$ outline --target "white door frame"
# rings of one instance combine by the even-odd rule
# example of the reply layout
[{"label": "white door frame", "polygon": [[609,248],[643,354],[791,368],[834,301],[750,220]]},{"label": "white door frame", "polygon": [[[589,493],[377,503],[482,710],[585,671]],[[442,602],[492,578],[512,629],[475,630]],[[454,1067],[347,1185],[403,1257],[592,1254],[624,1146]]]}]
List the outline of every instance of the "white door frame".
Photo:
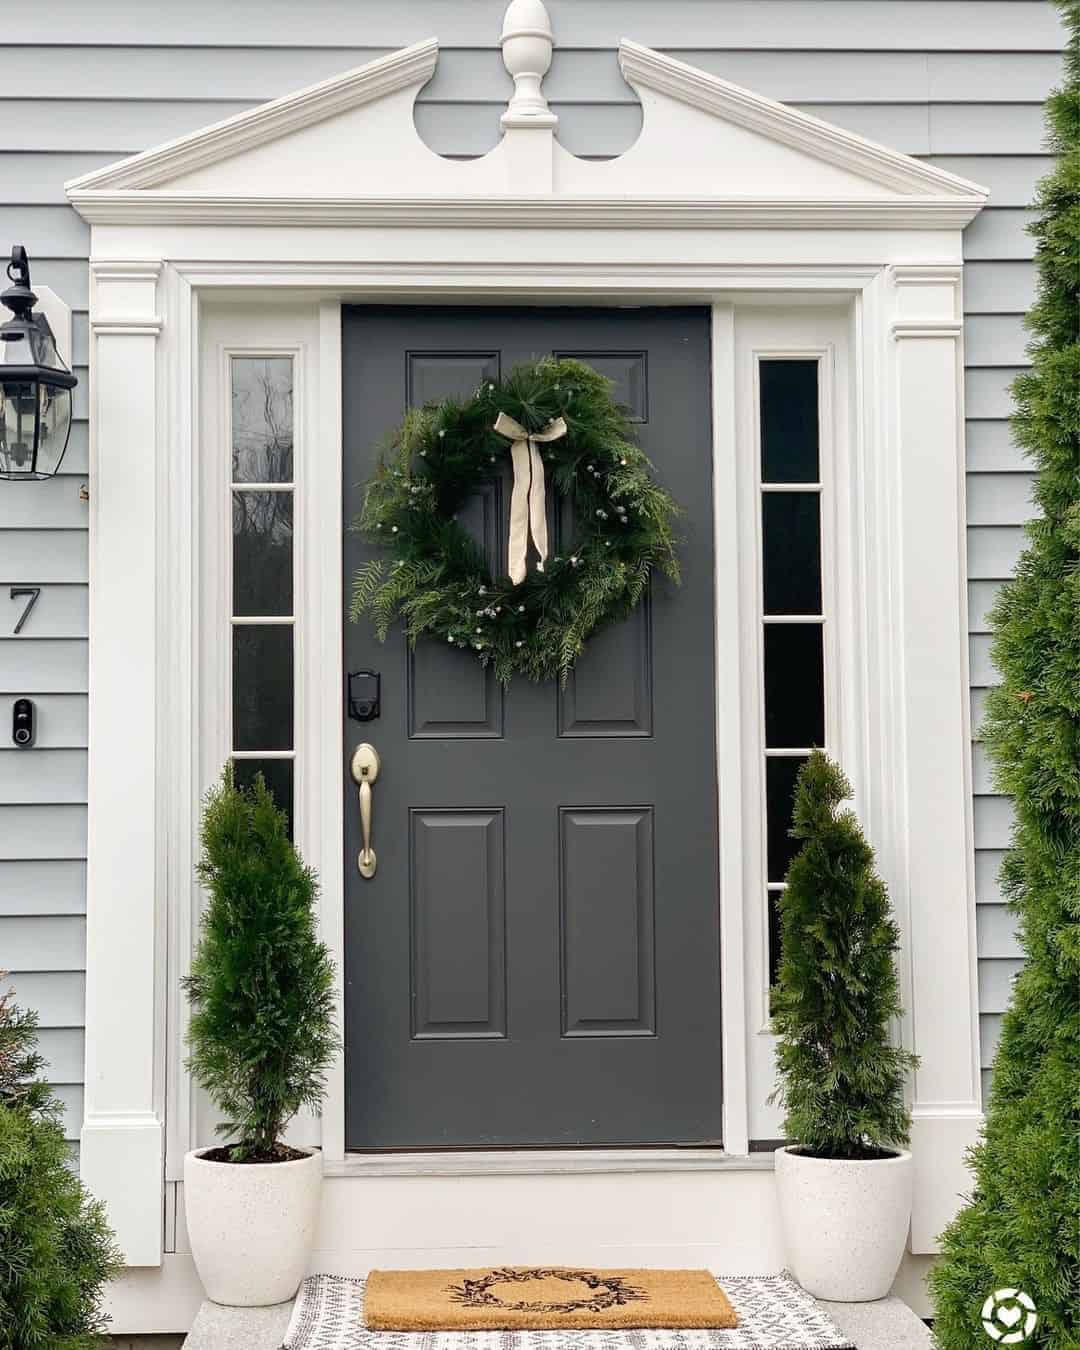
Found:
[{"label": "white door frame", "polygon": [[[84,1141],[91,1144],[92,1182],[126,1232],[131,1264],[150,1264],[160,1241],[160,1182],[168,1099],[170,1176],[189,1137],[186,1079],[177,1073],[183,1016],[166,951],[182,965],[190,948],[194,913],[193,858],[199,791],[194,654],[199,648],[195,499],[199,297],[276,292],[294,280],[293,266],[117,263],[93,264],[97,358],[95,443],[93,743],[126,747],[92,754],[89,1043],[100,1072],[89,1095]],[[957,1136],[969,1137],[979,1114],[971,875],[959,352],[959,266],[954,262],[913,268],[717,269],[670,286],[637,268],[585,282],[575,270],[548,272],[542,294],[577,300],[628,296],[713,303],[717,566],[725,632],[738,609],[739,523],[731,477],[737,431],[731,399],[733,350],[726,337],[737,296],[763,292],[851,297],[854,318],[858,454],[866,510],[855,523],[863,545],[863,653],[860,752],[848,766],[904,932],[905,1041],[923,1055],[914,1101],[927,1212],[922,1242],[936,1234],[942,1173],[958,1174]],[[341,633],[340,299],[386,296],[536,299],[537,277],[492,279],[451,267],[425,292],[407,272],[369,288],[337,266],[317,290],[304,278],[317,322],[320,383],[311,425],[318,440],[318,491],[299,489],[299,518],[323,543],[321,570],[297,579],[318,641],[301,644],[308,694],[325,715],[303,745],[312,781],[298,792],[298,835],[324,877],[323,932],[340,951],[342,816],[339,770]],[[725,1135],[728,1153],[744,1153],[748,1141],[747,1038],[760,1030],[747,1018],[747,917],[760,914],[760,898],[744,889],[741,850],[721,849]],[[741,709],[746,677],[729,644],[718,649],[718,756],[723,839],[738,830],[744,796]],[[343,1147],[342,1069],[336,1067],[321,1136],[329,1166],[349,1171],[431,1169],[432,1159],[348,1162]],[[142,1113],[122,1119],[95,1109],[99,1091],[116,1092],[122,1063],[125,1084],[138,1069],[153,1087]],[[110,910],[97,909],[102,863],[119,831],[126,866],[107,875]],[[155,620],[157,639],[130,621],[132,585]],[[150,406],[133,418],[131,374],[141,358],[149,376],[139,398]],[[157,1034],[140,1050],[131,1033],[136,1002]],[[143,816],[145,863],[134,866],[130,813]],[[124,414],[112,423],[106,466],[99,451],[110,406]],[[160,876],[159,923],[143,902]],[[449,1159],[442,1165],[476,1170],[484,1159]],[[155,473],[143,436],[158,447]],[[145,573],[131,565],[138,553],[147,559]],[[112,699],[110,671],[124,696]],[[109,304],[123,293],[123,315]]]},{"label": "white door frame", "polygon": [[[297,822],[299,837],[323,871],[325,932],[341,931],[340,654],[340,303],[370,300],[712,304],[718,600],[729,632],[747,623],[732,588],[744,562],[737,506],[733,307],[748,296],[851,306],[851,502],[852,632],[859,631],[850,695],[858,741],[844,755],[903,930],[904,1042],[923,1055],[913,1090],[917,1179],[911,1250],[928,1252],[966,1183],[962,1152],[978,1131],[979,1101],[964,542],[961,233],[983,199],[972,185],[626,42],[620,56],[646,107],[644,137],[621,161],[587,166],[558,148],[549,125],[510,124],[497,152],[464,166],[437,160],[415,138],[410,101],[434,68],[435,44],[423,44],[70,184],[71,199],[92,225],[91,293],[90,710],[85,1118],[82,1175],[105,1202],[130,1265],[159,1265],[162,1251],[162,1188],[193,1123],[180,1065],[183,1017],[175,979],[190,953],[199,785],[199,354],[202,307],[241,300],[306,303],[317,318],[319,389],[308,401],[318,474],[298,508],[324,549],[299,582],[320,641],[304,643],[301,679],[328,719],[307,741],[311,775]],[[736,848],[721,857],[725,1141],[736,1156],[748,1145],[746,935],[759,910]],[[745,670],[724,645],[717,653],[721,838],[745,830]],[[341,1112],[328,1111],[321,1136],[330,1167],[362,1167],[344,1159]],[[338,180],[363,152],[384,196],[365,196],[364,169],[343,198]],[[643,1168],[654,1163],[582,1156],[555,1163],[536,1168]],[[699,182],[722,142],[727,188]],[[505,1171],[505,1157],[443,1165]],[[303,196],[281,198],[280,183],[296,181]],[[686,1165],[732,1166],[708,1157]]]}]

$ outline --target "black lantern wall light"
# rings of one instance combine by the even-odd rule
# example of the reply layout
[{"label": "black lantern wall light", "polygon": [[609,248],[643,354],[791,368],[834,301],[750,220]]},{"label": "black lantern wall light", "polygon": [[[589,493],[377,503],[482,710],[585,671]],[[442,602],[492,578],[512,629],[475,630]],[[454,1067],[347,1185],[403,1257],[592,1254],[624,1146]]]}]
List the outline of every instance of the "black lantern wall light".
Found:
[{"label": "black lantern wall light", "polygon": [[0,295],[0,301],[14,316],[0,326],[0,480],[43,480],[57,473],[68,443],[72,418],[72,390],[78,381],[58,355],[54,335],[45,314],[33,312],[38,298],[31,289],[29,261],[24,246],[14,245],[6,273],[13,284]]}]

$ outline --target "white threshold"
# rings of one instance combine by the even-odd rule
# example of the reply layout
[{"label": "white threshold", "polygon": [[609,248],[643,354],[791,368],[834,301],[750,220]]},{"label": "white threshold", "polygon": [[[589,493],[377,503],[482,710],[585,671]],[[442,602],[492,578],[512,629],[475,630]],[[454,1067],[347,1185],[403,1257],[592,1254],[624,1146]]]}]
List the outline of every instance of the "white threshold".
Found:
[{"label": "white threshold", "polygon": [[773,1171],[773,1151],[738,1154],[727,1153],[721,1148],[686,1148],[670,1148],[485,1150],[373,1153],[347,1153],[343,1159],[324,1160],[325,1177],[415,1176],[495,1176],[670,1173],[675,1172],[700,1172]]}]

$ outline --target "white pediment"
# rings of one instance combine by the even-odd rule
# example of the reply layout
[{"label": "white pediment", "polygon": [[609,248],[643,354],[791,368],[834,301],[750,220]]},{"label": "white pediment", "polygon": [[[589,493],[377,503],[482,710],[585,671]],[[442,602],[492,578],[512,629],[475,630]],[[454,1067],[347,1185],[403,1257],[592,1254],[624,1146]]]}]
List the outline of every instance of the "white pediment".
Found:
[{"label": "white pediment", "polygon": [[[558,144],[557,117],[548,109],[540,88],[551,46],[533,27],[516,34],[504,28],[504,58],[519,84],[503,120],[503,138],[489,154],[466,162],[439,157],[421,141],[412,116],[416,96],[434,73],[439,45],[430,39],[79,178],[66,185],[72,203],[89,221],[118,223],[151,219],[198,222],[455,224],[484,219],[512,224],[708,224],[726,226],[960,228],[981,208],[987,191],[979,186],[626,39],[619,44],[621,69],[643,104],[643,127],[636,144],[615,160],[587,162]],[[515,37],[532,59],[511,64],[507,40]]]}]

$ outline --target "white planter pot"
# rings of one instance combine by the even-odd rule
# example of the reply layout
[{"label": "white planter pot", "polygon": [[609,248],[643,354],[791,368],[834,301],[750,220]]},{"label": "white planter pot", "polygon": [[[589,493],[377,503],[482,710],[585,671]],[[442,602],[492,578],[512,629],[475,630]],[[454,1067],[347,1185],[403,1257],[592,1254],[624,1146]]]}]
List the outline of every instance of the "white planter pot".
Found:
[{"label": "white planter pot", "polygon": [[280,1163],[235,1164],[206,1161],[199,1150],[187,1153],[184,1160],[184,1207],[192,1255],[209,1300],[232,1306],[262,1306],[285,1302],[293,1297],[306,1271],[315,1236],[321,1194],[322,1156],[318,1150],[308,1151],[304,1158]]},{"label": "white planter pot", "polygon": [[913,1178],[912,1155],[905,1150],[890,1158],[861,1161],[834,1160],[803,1156],[786,1147],[775,1151],[776,1183],[789,1266],[801,1286],[816,1297],[841,1302],[864,1302],[888,1296],[901,1261],[910,1224]]}]

